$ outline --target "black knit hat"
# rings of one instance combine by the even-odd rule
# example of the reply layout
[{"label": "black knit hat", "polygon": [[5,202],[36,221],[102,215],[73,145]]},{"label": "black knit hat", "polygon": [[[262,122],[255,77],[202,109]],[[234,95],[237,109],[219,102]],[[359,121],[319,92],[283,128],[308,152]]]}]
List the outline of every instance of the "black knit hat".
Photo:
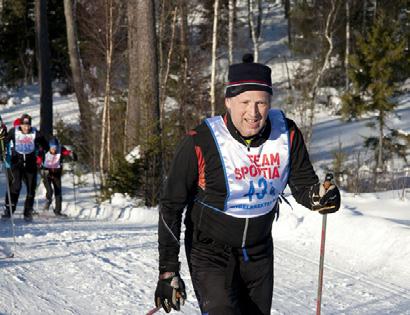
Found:
[{"label": "black knit hat", "polygon": [[32,118],[31,117],[29,114],[26,113],[24,114],[20,117],[20,122],[23,126],[23,124],[31,125]]},{"label": "black knit hat", "polygon": [[246,91],[265,91],[272,95],[271,69],[267,66],[259,63],[254,63],[252,54],[245,54],[242,59],[243,63],[234,64],[229,66],[228,79],[225,89],[225,97],[233,97],[237,95]]}]

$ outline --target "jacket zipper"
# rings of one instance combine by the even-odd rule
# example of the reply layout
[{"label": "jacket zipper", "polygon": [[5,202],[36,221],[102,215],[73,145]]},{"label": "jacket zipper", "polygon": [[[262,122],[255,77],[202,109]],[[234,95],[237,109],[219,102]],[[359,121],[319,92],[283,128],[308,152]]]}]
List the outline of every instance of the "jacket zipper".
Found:
[{"label": "jacket zipper", "polygon": [[242,251],[244,260],[246,263],[249,259],[245,246],[246,241],[247,233],[249,222],[249,218],[246,218],[245,221],[245,225],[242,240]]}]

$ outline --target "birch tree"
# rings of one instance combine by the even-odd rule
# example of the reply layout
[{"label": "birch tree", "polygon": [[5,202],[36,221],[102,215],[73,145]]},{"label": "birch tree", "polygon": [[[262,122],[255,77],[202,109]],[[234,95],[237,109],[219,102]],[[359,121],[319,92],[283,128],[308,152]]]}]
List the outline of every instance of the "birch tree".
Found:
[{"label": "birch tree", "polygon": [[101,126],[100,151],[100,160],[99,162],[100,166],[101,184],[103,188],[106,186],[106,172],[110,170],[111,165],[110,142],[111,127],[110,118],[111,87],[111,78],[113,55],[113,29],[114,25],[113,16],[113,0],[105,0],[106,19],[105,23],[106,29],[106,33],[105,37],[106,45],[106,68],[105,83],[104,100],[102,118]]},{"label": "birch tree", "polygon": [[327,42],[328,47],[323,60],[322,64],[314,77],[310,95],[311,95],[309,110],[308,125],[306,136],[306,141],[308,148],[310,145],[313,131],[313,127],[315,112],[315,106],[318,87],[323,75],[325,71],[328,67],[330,62],[330,58],[332,54],[334,46],[333,42],[334,26],[335,21],[337,17],[341,1],[342,0],[330,0],[330,4],[331,6],[326,19],[325,28],[323,34]]},{"label": "birch tree", "polygon": [[228,9],[229,10],[228,15],[228,60],[229,64],[233,64],[233,60],[234,32],[234,27],[235,7],[235,0],[229,0]]},{"label": "birch tree", "polygon": [[254,20],[255,19],[254,0],[248,0],[248,22],[250,29],[251,36],[253,45],[253,53],[255,62],[258,62],[259,58],[259,40],[257,31],[257,27]]},{"label": "birch tree", "polygon": [[160,96],[160,126],[161,130],[163,129],[164,111],[165,104],[166,98],[166,92],[170,71],[171,66],[171,62],[174,51],[176,28],[178,12],[178,6],[176,6],[173,11],[172,16],[173,14],[171,29],[171,35],[169,48],[168,50],[166,62],[164,66],[165,70],[162,77],[160,77],[161,81]]},{"label": "birch tree", "polygon": [[212,50],[211,55],[212,53],[211,72],[211,86],[210,90],[211,110],[211,116],[215,116],[216,102],[216,67],[217,39],[218,26],[219,4],[219,0],[215,0],[214,3],[214,16],[213,21],[212,44]]},{"label": "birch tree", "polygon": [[187,121],[187,117],[188,113],[186,109],[188,100],[188,95],[189,83],[188,79],[190,56],[189,50],[188,33],[188,15],[187,4],[185,0],[179,0],[179,9],[181,22],[180,25],[180,45],[182,60],[180,64],[180,71],[181,83],[178,87],[179,113],[179,120],[181,124],[180,135],[185,134],[188,130]]},{"label": "birch tree", "polygon": [[76,0],[64,0],[64,11],[66,23],[68,50],[72,80],[77,100],[79,105],[80,117],[80,124],[82,132],[82,136],[84,140],[90,138],[86,136],[90,131],[91,133],[92,125],[90,125],[91,111],[90,104],[87,96],[84,90],[84,83],[83,70],[82,70],[80,53],[78,45],[78,36],[75,15],[75,5],[73,6]]},{"label": "birch tree", "polygon": [[350,0],[345,0],[346,20],[346,31],[345,29],[346,39],[345,58],[344,62],[345,68],[345,90],[347,91],[349,87],[349,77],[348,73],[349,69],[349,65],[350,45]]},{"label": "birch tree", "polygon": [[138,102],[138,87],[140,74],[137,66],[139,57],[137,49],[138,35],[137,15],[140,13],[136,10],[137,0],[128,0],[127,5],[128,27],[128,75],[128,99],[126,111],[124,146],[125,154],[129,152],[140,143],[139,139],[140,133],[140,110]]}]

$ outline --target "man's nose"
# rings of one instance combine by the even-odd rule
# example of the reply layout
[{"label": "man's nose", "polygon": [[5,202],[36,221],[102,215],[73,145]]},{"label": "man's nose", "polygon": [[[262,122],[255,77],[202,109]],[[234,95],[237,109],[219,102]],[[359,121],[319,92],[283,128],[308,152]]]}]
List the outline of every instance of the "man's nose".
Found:
[{"label": "man's nose", "polygon": [[248,108],[248,113],[254,117],[258,116],[259,112],[258,105],[255,101],[255,103],[251,103]]}]

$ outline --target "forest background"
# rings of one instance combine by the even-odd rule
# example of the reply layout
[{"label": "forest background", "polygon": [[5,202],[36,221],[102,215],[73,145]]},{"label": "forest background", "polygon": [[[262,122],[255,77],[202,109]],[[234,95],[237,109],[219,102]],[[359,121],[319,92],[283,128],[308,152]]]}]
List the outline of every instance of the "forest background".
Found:
[{"label": "forest background", "polygon": [[[363,148],[350,152],[339,143],[339,149],[332,152],[332,162],[325,171],[333,171],[340,186],[350,192],[378,191],[397,188],[398,177],[404,190],[408,184],[410,135],[388,123],[388,118],[394,113],[399,95],[409,92],[410,62],[410,0],[206,0],[202,1],[166,0],[0,0],[0,106],[8,104],[10,89],[35,84],[40,85],[40,129],[46,136],[57,135],[64,144],[72,146],[80,156],[80,172],[94,174],[96,188],[100,191],[99,198],[106,199],[118,192],[142,198],[147,206],[155,206],[175,148],[186,132],[207,117],[224,112],[223,92],[229,64],[240,62],[243,53],[252,52],[256,61],[275,68],[278,64],[285,69],[285,75],[274,81],[273,106],[281,108],[299,124],[309,148],[312,140],[313,125],[323,108],[346,121],[359,120],[370,116],[376,118],[368,124],[374,131],[373,135],[363,139]],[[282,6],[285,11],[287,39],[280,50],[266,48],[262,31],[269,29],[266,19],[272,6]],[[79,107],[79,122],[68,125],[62,118],[53,122],[53,94],[56,90],[63,94],[75,93]],[[400,172],[392,168],[393,164],[400,167]],[[278,30],[270,29],[269,34],[274,35]]]}]

